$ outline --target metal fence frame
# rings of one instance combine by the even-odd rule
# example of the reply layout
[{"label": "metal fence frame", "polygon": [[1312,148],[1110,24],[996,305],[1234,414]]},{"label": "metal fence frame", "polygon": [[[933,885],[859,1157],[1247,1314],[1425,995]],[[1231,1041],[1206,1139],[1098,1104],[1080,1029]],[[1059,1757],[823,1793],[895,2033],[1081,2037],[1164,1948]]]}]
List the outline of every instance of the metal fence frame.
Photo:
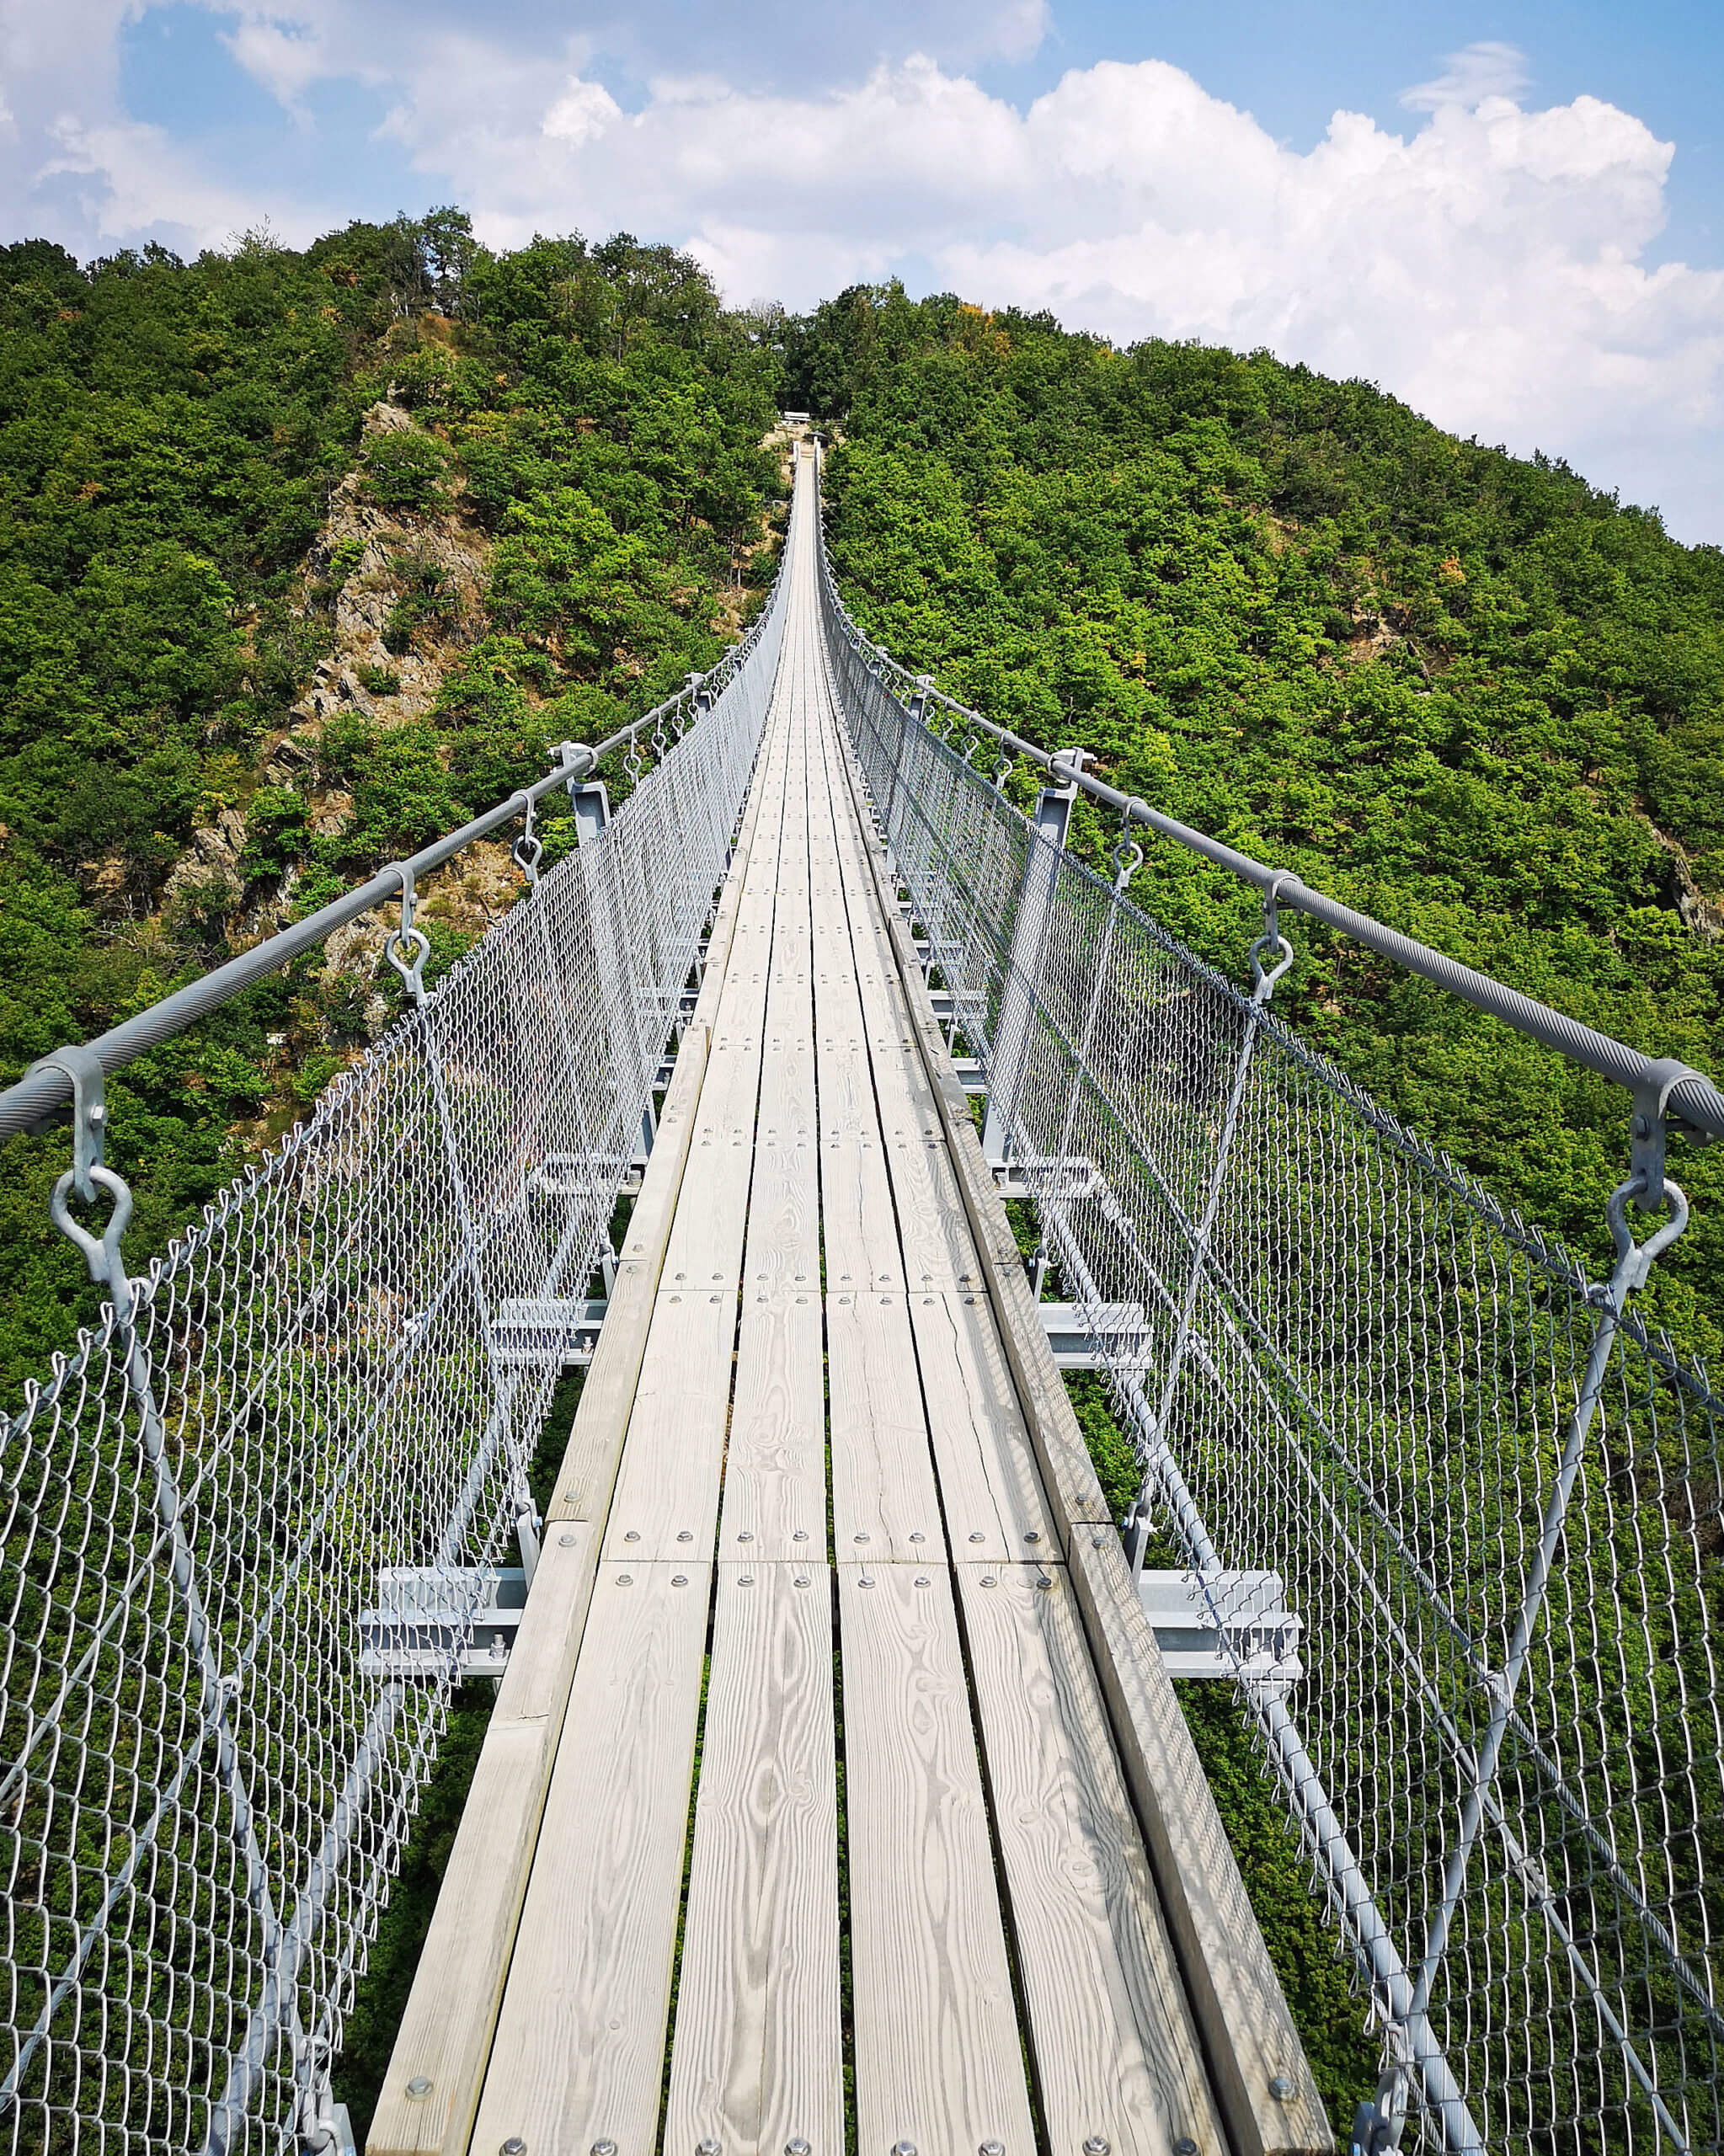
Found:
[{"label": "metal fence frame", "polygon": [[[530,1580],[538,1529],[526,1470],[693,977],[760,742],[783,631],[779,591],[720,667],[595,748],[564,744],[549,775],[467,825],[88,1046],[56,1052],[0,1097],[0,1137],[45,1124],[71,1097],[75,1153],[52,1209],[109,1294],[99,1320],[1,1430],[0,1970],[7,2038],[0,2054],[0,2148],[335,2149],[341,2139],[328,2070],[477,1622],[513,1540]],[[141,1275],[121,1252],[131,1194],[105,1162],[104,1077],[350,920],[399,894],[402,915],[387,946],[410,1008],[295,1130]],[[470,953],[428,990],[415,892],[429,870],[515,820],[526,892]],[[438,1610],[405,1674],[366,1662],[366,1613],[401,1576],[430,1585]],[[535,806],[558,786],[577,793],[579,846],[542,875]],[[637,782],[614,817],[588,777],[620,748]],[[73,1193],[109,1211],[94,1232],[72,1212]]]},{"label": "metal fence frame", "polygon": [[[1361,2129],[1371,2148],[1395,2145],[1406,2108],[1429,2145],[1452,2150],[1716,2147],[1722,2128],[1721,1681],[1709,1638],[1721,1596],[1720,1415],[1706,1379],[1644,1332],[1631,1299],[1687,1220],[1687,1199],[1665,1173],[1666,1131],[1724,1132],[1724,1096],[1686,1065],[1649,1059],[1206,837],[942,696],[861,635],[822,557],[828,660],[878,826],[952,1030],[987,1080],[987,1150],[1037,1208],[1043,1249],[1098,1331],[1116,1414],[1136,1447],[1144,1484],[1122,1527],[1137,1567],[1153,1535],[1186,1568],[1224,1643],[1235,1641],[1267,1574],[1306,1607],[1301,1678],[1235,1657],[1235,1682],[1384,2032],[1385,2079]],[[1630,1171],[1609,1207],[1617,1264],[1599,1282],[1381,1110],[1272,1015],[1273,990],[1294,958],[1279,915],[1290,908],[1321,920],[1626,1088]],[[1265,921],[1243,994],[1166,936],[1126,894],[1145,830],[1226,869],[1262,894]],[[1121,819],[1112,888],[1063,848],[1069,806],[1080,791]],[[1017,755],[1049,774],[1034,822],[1000,791]],[[1440,1490],[1454,1511],[1434,1526],[1408,1511]],[[1306,1306],[1292,1322],[1272,1308],[1278,1289]],[[1425,1367],[1413,1369],[1400,1336],[1421,1336]],[[1636,1242],[1633,1214],[1668,1214]]]}]

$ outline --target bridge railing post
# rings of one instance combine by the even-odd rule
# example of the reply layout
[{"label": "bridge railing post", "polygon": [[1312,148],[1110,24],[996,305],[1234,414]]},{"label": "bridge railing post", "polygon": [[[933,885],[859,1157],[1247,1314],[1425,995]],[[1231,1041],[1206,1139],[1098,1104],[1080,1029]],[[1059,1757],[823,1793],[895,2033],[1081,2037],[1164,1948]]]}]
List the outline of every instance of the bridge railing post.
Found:
[{"label": "bridge railing post", "polygon": [[[1038,795],[1033,835],[1027,850],[1023,878],[1014,913],[1011,937],[999,981],[999,1009],[993,1049],[986,1061],[988,1086],[983,1139],[984,1154],[992,1162],[1007,1158],[1039,999],[1049,926],[1077,789],[1075,778],[1058,786],[1042,788]],[[1061,751],[1055,761],[1075,773],[1082,767],[1086,752],[1073,749]]]}]

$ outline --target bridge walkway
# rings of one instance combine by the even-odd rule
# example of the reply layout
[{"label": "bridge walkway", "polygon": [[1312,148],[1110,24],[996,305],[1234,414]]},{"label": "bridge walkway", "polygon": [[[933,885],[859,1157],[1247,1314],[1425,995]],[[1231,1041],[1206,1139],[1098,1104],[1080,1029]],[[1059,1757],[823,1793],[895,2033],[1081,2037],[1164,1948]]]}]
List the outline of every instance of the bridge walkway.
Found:
[{"label": "bridge walkway", "polygon": [[[594,2156],[841,2156],[847,2143],[867,2154],[1222,2156],[1229,2140],[1116,1736],[1120,1678],[1093,1657],[1070,1542],[1118,1551],[1102,1512],[1051,1486],[1026,1416],[1017,1354],[979,1243],[922,1016],[900,966],[832,696],[819,618],[814,470],[799,463],[783,654],[734,865],[717,915],[707,969],[545,1533],[544,1553],[369,2145],[373,2151],[594,2152]],[[1267,2047],[1295,2094],[1284,2145],[1312,2144],[1307,2073],[1278,2022]]]}]

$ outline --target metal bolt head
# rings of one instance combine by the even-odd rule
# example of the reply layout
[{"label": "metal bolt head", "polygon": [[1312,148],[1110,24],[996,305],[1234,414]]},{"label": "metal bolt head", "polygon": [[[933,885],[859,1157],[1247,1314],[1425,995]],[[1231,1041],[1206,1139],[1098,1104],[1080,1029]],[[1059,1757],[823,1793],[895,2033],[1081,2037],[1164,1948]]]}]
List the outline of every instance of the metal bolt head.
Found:
[{"label": "metal bolt head", "polygon": [[794,2137],[786,2143],[785,2156],[811,2156],[810,2145],[806,2137]]},{"label": "metal bolt head", "polygon": [[917,2156],[916,2145],[906,2139],[901,2139],[894,2144],[891,2156]]},{"label": "metal bolt head", "polygon": [[716,2138],[707,2137],[702,2139],[697,2144],[695,2156],[721,2156],[721,2145]]},{"label": "metal bolt head", "polygon": [[526,2144],[524,2139],[517,2136],[511,2136],[500,2144],[500,2156],[526,2156]]},{"label": "metal bolt head", "polygon": [[971,1544],[979,1544],[985,1540],[985,1534],[980,1531],[972,1531],[968,1538]]},{"label": "metal bolt head", "polygon": [[591,2144],[590,2156],[616,2156],[616,2144],[614,2140],[607,2137],[597,2139]]},{"label": "metal bolt head", "polygon": [[1182,2136],[1172,2143],[1173,2156],[1198,2156],[1198,2144],[1190,2136]]},{"label": "metal bolt head", "polygon": [[416,2101],[422,2100],[430,2093],[432,2084],[429,2078],[421,2075],[414,2077],[407,2083],[405,2093],[408,2100]]},{"label": "metal bolt head", "polygon": [[1092,2135],[1086,2139],[1083,2144],[1084,2156],[1109,2156],[1109,2144],[1106,2138],[1098,2135]]},{"label": "metal bolt head", "polygon": [[979,2144],[978,2156],[1005,2156],[1005,2144],[998,2139],[988,2139]]},{"label": "metal bolt head", "polygon": [[1294,2085],[1290,2078],[1284,2074],[1277,2074],[1272,2078],[1268,2084],[1268,2093],[1276,2102],[1285,2102],[1290,2100],[1294,2092]]},{"label": "metal bolt head", "polygon": [[573,1533],[563,1533],[558,1539],[559,1547],[568,1548],[574,1546],[576,1537]]}]

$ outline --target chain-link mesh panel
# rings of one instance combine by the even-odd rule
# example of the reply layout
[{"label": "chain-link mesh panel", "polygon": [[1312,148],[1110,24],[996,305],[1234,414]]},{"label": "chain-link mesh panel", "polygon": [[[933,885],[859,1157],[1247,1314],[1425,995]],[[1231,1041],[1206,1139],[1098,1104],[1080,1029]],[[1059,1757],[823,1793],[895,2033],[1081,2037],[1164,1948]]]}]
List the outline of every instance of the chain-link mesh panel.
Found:
[{"label": "chain-link mesh panel", "polygon": [[826,583],[827,652],[860,767],[959,1040],[984,1065],[992,1131],[1036,1199],[1047,1246],[1102,1348],[1118,1417],[1137,1443],[1162,1556],[1196,1577],[1312,1859],[1317,1886],[1349,1936],[1429,2144],[1549,2152],[1720,2145],[1724,1830],[1720,1689],[1712,1639],[1724,1589],[1719,1410],[1707,1384],[1621,1318],[1624,1276],[1600,1285],[1408,1134],[1244,995],[1053,844],[904,702],[909,680],[857,637]]},{"label": "chain-link mesh panel", "polygon": [[5,1986],[0,2145],[11,2150],[272,2149],[318,2143],[327,2073],[487,1584],[531,1505],[525,1473],[695,962],[759,743],[782,632],[778,606],[709,686],[714,706],[671,745],[601,832],[539,880],[427,1001],[320,1100],[315,1114],[137,1281],[1,1431],[4,1668],[0,1689],[0,1980]]}]

